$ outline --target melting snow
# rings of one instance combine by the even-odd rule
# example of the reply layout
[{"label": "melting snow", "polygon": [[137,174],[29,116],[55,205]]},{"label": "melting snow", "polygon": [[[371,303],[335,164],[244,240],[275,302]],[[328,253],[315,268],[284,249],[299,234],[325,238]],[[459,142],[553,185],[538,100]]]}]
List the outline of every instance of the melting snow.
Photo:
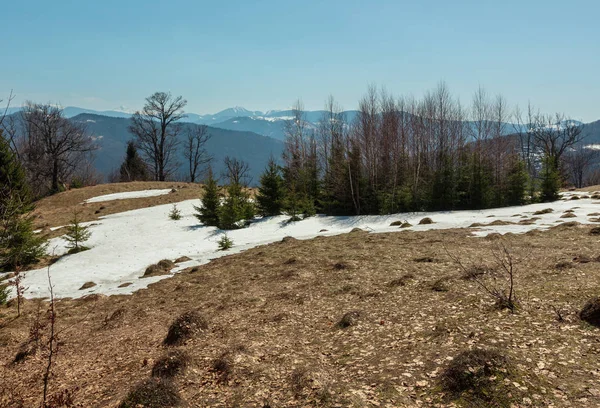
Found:
[{"label": "melting snow", "polygon": [[[198,199],[177,203],[182,215],[182,220],[174,221],[169,219],[170,204],[135,210],[106,216],[90,223],[91,238],[86,244],[92,248],[82,253],[64,256],[50,268],[55,294],[59,297],[79,297],[92,293],[115,294],[128,294],[171,275],[146,278],[141,278],[146,267],[163,259],[175,259],[181,256],[189,256],[192,260],[179,265],[173,273],[188,267],[203,264],[214,258],[242,251],[263,244],[279,241],[286,236],[306,239],[321,235],[333,235],[346,233],[357,227],[372,232],[384,232],[401,231],[397,226],[389,227],[392,221],[407,221],[413,225],[409,230],[417,231],[467,227],[476,222],[486,224],[496,220],[515,222],[532,217],[535,211],[553,207],[553,213],[534,216],[540,218],[531,225],[509,225],[487,226],[469,229],[477,236],[484,236],[490,233],[523,233],[533,229],[547,229],[561,221],[577,221],[581,223],[590,223],[586,214],[600,211],[600,202],[589,199],[581,199],[577,201],[561,201],[517,207],[498,208],[479,211],[463,211],[420,213],[406,213],[382,216],[349,216],[345,217],[317,216],[293,223],[286,223],[289,217],[283,216],[258,219],[247,228],[228,232],[228,236],[234,241],[234,247],[228,251],[218,251],[217,243],[223,232],[213,227],[202,227],[194,216],[193,205],[198,205]],[[46,269],[26,271],[24,281],[27,297],[43,297],[48,295]],[[49,251],[58,255],[66,252],[65,241],[59,237],[50,240]],[[110,197],[129,198],[149,195],[165,194],[170,190],[152,190],[148,192],[120,193]],[[575,217],[561,220],[560,216],[568,209],[574,209]],[[78,290],[87,281],[94,281],[98,286],[85,290]],[[435,224],[417,225],[423,217],[431,217]],[[584,193],[565,193],[566,198]],[[130,283],[129,287],[119,288],[122,283]]]},{"label": "melting snow", "polygon": [[94,197],[85,201],[88,203],[93,203],[125,199],[141,198],[158,196],[168,194],[172,189],[155,189],[153,190],[145,190],[128,192],[116,193]]}]

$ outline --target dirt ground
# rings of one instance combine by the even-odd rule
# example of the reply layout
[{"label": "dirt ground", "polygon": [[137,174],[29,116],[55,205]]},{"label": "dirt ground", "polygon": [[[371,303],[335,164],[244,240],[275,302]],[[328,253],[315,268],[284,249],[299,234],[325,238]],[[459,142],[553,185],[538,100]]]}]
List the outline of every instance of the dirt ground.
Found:
[{"label": "dirt ground", "polygon": [[[600,330],[581,321],[577,314],[588,299],[600,294],[600,236],[590,234],[592,226],[559,226],[545,232],[475,238],[466,230],[371,234],[360,232],[303,241],[290,239],[215,260],[206,265],[188,270],[129,296],[101,296],[57,302],[60,347],[56,355],[49,386],[51,395],[69,389],[81,407],[116,407],[136,384],[150,377],[154,363],[172,349],[187,353],[188,368],[172,380],[186,407],[380,407],[478,406],[450,396],[440,385],[440,376],[457,353],[474,348],[492,348],[504,354],[513,364],[515,375],[504,381],[512,406],[600,407]],[[43,349],[17,363],[12,363],[32,332],[38,308],[44,313],[49,303],[26,300],[22,317],[16,318],[16,305],[0,309],[0,407],[37,406],[42,394],[42,377],[47,359]],[[485,266],[498,271],[477,278],[501,289],[506,284],[493,255],[503,242],[515,259],[515,289],[519,304],[518,311],[499,310],[475,281],[467,278],[448,254],[461,259],[465,266]],[[172,321],[186,311],[197,310],[209,325],[179,346],[162,345]],[[337,325],[344,313],[358,311],[348,328]]]}]

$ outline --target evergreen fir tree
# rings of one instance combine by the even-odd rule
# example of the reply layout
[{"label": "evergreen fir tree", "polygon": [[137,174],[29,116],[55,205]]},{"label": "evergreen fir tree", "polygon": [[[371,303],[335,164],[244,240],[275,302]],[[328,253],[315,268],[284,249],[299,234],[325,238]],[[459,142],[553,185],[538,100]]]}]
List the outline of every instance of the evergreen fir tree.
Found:
[{"label": "evergreen fir tree", "polygon": [[149,179],[149,172],[146,164],[138,154],[134,141],[129,141],[127,144],[126,156],[124,161],[120,168],[120,182],[133,181],[144,181]]},{"label": "evergreen fir tree", "polygon": [[273,216],[281,214],[282,209],[284,204],[285,194],[283,187],[283,179],[280,173],[280,168],[272,157],[271,158],[265,171],[261,176],[260,181],[260,186],[256,197],[258,213],[264,216]]},{"label": "evergreen fir tree", "polygon": [[206,226],[219,226],[219,211],[221,204],[221,196],[217,182],[210,167],[208,168],[208,176],[204,188],[204,192],[200,206],[194,206],[198,220]]},{"label": "evergreen fir tree", "polygon": [[81,252],[89,249],[88,247],[81,245],[90,238],[91,234],[88,226],[83,226],[80,221],[78,212],[74,212],[73,217],[70,223],[67,227],[67,232],[64,239],[68,242],[67,248],[69,248],[68,254],[71,254]]},{"label": "evergreen fir tree", "polygon": [[33,233],[33,218],[27,215],[33,208],[31,194],[24,171],[16,157],[11,150],[9,144],[4,138],[0,130],[0,268],[15,270],[19,267],[34,263],[45,254],[45,246],[42,239]]},{"label": "evergreen fir tree", "polygon": [[545,202],[555,201],[555,200],[559,199],[559,192],[561,180],[557,166],[552,157],[544,157],[541,175],[540,192],[540,201]]},{"label": "evergreen fir tree", "polygon": [[244,220],[249,221],[254,217],[254,206],[250,199],[249,195],[243,188],[241,184],[237,183],[231,183],[227,188],[227,195],[222,206],[219,208],[219,228],[227,230],[230,229],[235,229],[243,227],[245,225],[240,225],[240,221]]},{"label": "evergreen fir tree", "polygon": [[506,200],[506,204],[510,206],[516,206],[525,204],[525,196],[528,185],[528,176],[524,162],[518,158],[516,158],[508,173],[508,183]]},{"label": "evergreen fir tree", "polygon": [[5,208],[8,204],[14,207],[11,209],[19,214],[24,214],[33,210],[32,195],[29,187],[24,169],[10,148],[9,142],[2,136],[2,131],[0,128],[0,214],[6,213]]}]

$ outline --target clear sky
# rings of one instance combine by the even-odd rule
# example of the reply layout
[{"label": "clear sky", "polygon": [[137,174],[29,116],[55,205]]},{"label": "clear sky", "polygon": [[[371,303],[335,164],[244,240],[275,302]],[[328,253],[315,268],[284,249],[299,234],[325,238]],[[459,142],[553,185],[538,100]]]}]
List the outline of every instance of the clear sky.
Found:
[{"label": "clear sky", "polygon": [[545,112],[562,112],[584,121],[600,120],[600,0],[476,0],[371,1],[343,0],[258,1],[56,0],[10,0],[0,8],[1,30],[0,95],[5,96],[12,88],[17,95],[16,104],[29,100],[98,109],[111,109],[123,105],[131,109],[141,108],[144,98],[157,90],[168,90],[189,100],[187,112],[211,113],[237,105],[253,110],[282,109],[301,97],[307,109],[320,109],[330,93],[347,109],[354,109],[369,83],[384,86],[395,95],[408,94],[419,96],[443,79],[463,103],[469,102],[475,89],[481,84],[491,93],[502,93],[511,104],[525,105],[529,100]]}]

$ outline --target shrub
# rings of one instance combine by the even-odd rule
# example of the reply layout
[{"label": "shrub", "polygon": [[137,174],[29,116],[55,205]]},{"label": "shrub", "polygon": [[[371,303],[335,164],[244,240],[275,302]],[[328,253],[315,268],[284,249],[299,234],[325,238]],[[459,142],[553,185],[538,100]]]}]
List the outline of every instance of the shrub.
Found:
[{"label": "shrub", "polygon": [[175,377],[176,375],[183,374],[187,366],[189,358],[187,354],[180,350],[170,351],[170,353],[156,361],[152,369],[152,376],[167,379]]},{"label": "shrub", "polygon": [[233,241],[226,235],[228,234],[223,234],[223,236],[221,238],[218,242],[219,249],[223,251],[230,249],[233,245]]},{"label": "shrub", "polygon": [[534,212],[533,215],[542,215],[552,213],[554,210],[551,208],[545,208],[547,209],[539,210]]},{"label": "shrub", "polygon": [[428,217],[425,217],[419,221],[419,225],[427,225],[432,224],[434,223],[432,219]]},{"label": "shrub", "polygon": [[176,204],[173,204],[171,211],[169,213],[169,218],[172,220],[180,220],[181,218],[181,211],[178,209]]},{"label": "shrub", "polygon": [[188,311],[180,316],[173,322],[169,328],[168,333],[163,343],[170,346],[179,345],[191,338],[199,331],[208,329],[208,325],[206,319],[196,311]]},{"label": "shrub", "polygon": [[119,408],[135,408],[139,407],[150,408],[160,408],[175,407],[180,404],[181,399],[173,383],[161,379],[151,378],[137,385],[126,397],[119,406]]}]

